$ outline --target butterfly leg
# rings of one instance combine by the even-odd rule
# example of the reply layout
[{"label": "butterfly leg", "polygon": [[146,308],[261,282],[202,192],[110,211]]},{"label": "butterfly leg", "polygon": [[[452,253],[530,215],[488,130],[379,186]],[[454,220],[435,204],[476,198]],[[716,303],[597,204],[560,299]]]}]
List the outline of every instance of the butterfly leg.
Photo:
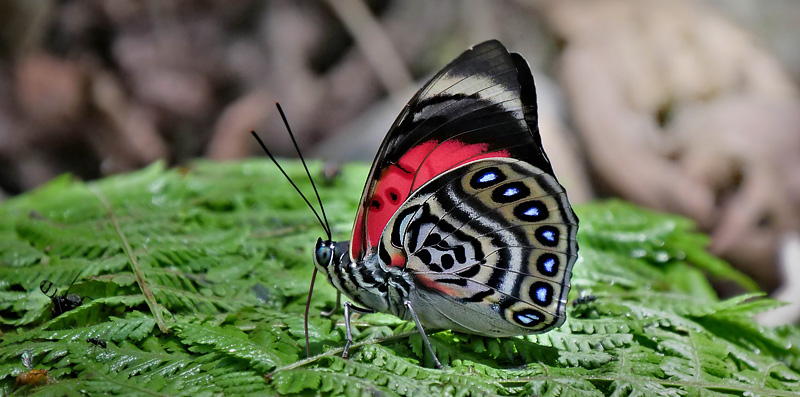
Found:
[{"label": "butterfly leg", "polygon": [[434,360],[435,364],[438,369],[444,369],[444,366],[441,364],[432,348],[423,328],[412,306],[410,301],[405,301],[404,305],[408,310],[411,315],[422,338],[425,345],[429,351]]},{"label": "butterfly leg", "polygon": [[349,301],[344,303],[345,329],[346,327],[346,342],[345,346],[343,350],[342,358],[348,358],[348,352],[353,340],[352,339],[351,327],[350,318],[351,312],[353,311],[365,314],[374,313],[374,311],[369,309],[362,308],[354,305]]},{"label": "butterfly leg", "polygon": [[334,308],[329,311],[322,311],[321,310],[320,315],[324,317],[330,317],[336,312],[337,312],[341,305],[341,292],[337,292],[337,296],[336,303],[334,307]]}]

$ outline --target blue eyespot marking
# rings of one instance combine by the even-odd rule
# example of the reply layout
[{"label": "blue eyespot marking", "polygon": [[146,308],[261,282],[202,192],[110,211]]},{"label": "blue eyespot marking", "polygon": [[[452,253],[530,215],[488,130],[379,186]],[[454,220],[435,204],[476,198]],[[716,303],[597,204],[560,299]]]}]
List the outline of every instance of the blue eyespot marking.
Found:
[{"label": "blue eyespot marking", "polygon": [[527,313],[529,314],[517,314],[517,320],[518,320],[522,323],[527,324],[525,325],[532,323],[532,322],[541,320],[542,319],[538,316],[532,313]]},{"label": "blue eyespot marking", "polygon": [[492,193],[492,200],[497,203],[504,204],[511,203],[526,197],[530,195],[530,190],[522,181],[513,181],[497,187]]},{"label": "blue eyespot marking", "polygon": [[545,282],[540,281],[532,284],[529,290],[529,295],[534,302],[546,307],[550,305],[552,301],[553,295],[553,288],[550,284]]},{"label": "blue eyespot marking", "polygon": [[555,265],[555,261],[553,258],[549,258],[543,262],[543,266],[546,272],[550,273],[553,272],[553,268]]},{"label": "blue eyespot marking", "polygon": [[552,253],[544,253],[539,256],[536,264],[538,272],[546,276],[553,277],[558,273],[559,261],[558,257]]},{"label": "blue eyespot marking", "polygon": [[559,230],[555,227],[551,225],[546,225],[538,228],[535,232],[535,237],[538,242],[543,245],[549,247],[556,247],[558,244],[559,234]]},{"label": "blue eyespot marking", "polygon": [[530,308],[519,311],[513,314],[512,317],[516,323],[522,326],[527,327],[533,327],[544,321],[545,317],[540,311]]},{"label": "blue eyespot marking", "polygon": [[471,176],[469,184],[472,189],[479,190],[484,189],[492,186],[504,181],[506,177],[500,169],[496,167],[491,167],[480,170]]},{"label": "blue eyespot marking", "polygon": [[497,178],[497,174],[493,172],[489,171],[482,175],[478,180],[478,182],[483,183],[485,183],[493,181]]},{"label": "blue eyespot marking", "polygon": [[549,217],[549,211],[542,201],[536,200],[532,200],[521,203],[514,208],[514,215],[520,220],[528,222],[539,222],[545,220]]},{"label": "blue eyespot marking", "polygon": [[534,314],[526,314],[524,315],[517,315],[517,319],[521,322],[527,325],[534,321],[540,320],[539,317]]},{"label": "blue eyespot marking", "polygon": [[545,301],[546,300],[548,296],[548,292],[547,289],[542,287],[536,290],[536,296],[537,300],[541,301]]}]

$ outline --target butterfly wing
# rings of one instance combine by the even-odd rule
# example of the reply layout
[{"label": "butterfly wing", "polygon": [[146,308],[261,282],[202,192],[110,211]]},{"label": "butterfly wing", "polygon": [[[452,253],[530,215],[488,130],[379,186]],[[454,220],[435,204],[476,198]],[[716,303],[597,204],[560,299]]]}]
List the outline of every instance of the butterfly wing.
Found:
[{"label": "butterfly wing", "polygon": [[350,254],[355,263],[360,263],[369,255],[375,254],[377,245],[388,222],[406,200],[418,189],[436,176],[465,163],[484,158],[515,158],[533,165],[545,173],[552,174],[552,168],[542,148],[537,125],[536,96],[533,79],[527,64],[521,56],[509,53],[498,41],[488,41],[469,49],[441,70],[408,103],[390,129],[377,154],[365,186],[351,236]]},{"label": "butterfly wing", "polygon": [[552,174],[521,160],[506,158],[490,158],[471,162],[444,173],[422,186],[403,204],[388,224],[378,248],[381,261],[404,267],[414,280],[415,289],[409,298],[419,317],[428,327],[450,329],[490,336],[505,336],[543,332],[561,325],[564,320],[571,269],[577,258],[577,220],[563,188]]}]

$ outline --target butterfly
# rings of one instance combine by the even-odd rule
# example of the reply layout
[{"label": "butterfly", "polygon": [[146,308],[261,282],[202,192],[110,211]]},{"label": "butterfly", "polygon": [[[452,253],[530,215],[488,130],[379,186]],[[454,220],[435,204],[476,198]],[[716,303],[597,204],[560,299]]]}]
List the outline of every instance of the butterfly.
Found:
[{"label": "butterfly", "polygon": [[333,241],[322,209],[327,239],[318,238],[313,255],[316,273],[321,271],[338,291],[350,300],[343,305],[347,341],[342,356],[346,358],[352,342],[350,319],[352,313],[384,312],[414,322],[437,367],[442,368],[424,330],[449,330],[492,337],[503,337],[545,332],[564,324],[572,267],[577,259],[578,245],[576,239],[578,220],[543,148],[539,133],[535,85],[528,64],[519,54],[511,53],[494,39],[472,47],[450,62],[419,90],[401,112],[381,144],[369,173],[349,241]]}]

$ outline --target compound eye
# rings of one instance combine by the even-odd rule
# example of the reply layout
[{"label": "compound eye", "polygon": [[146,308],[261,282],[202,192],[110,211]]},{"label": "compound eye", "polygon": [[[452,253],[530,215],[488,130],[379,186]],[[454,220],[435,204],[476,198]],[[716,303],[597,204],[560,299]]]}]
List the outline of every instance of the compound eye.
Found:
[{"label": "compound eye", "polygon": [[317,243],[315,250],[315,262],[320,265],[327,267],[330,263],[332,259],[333,255],[333,251],[328,244],[323,244],[320,238]]}]

